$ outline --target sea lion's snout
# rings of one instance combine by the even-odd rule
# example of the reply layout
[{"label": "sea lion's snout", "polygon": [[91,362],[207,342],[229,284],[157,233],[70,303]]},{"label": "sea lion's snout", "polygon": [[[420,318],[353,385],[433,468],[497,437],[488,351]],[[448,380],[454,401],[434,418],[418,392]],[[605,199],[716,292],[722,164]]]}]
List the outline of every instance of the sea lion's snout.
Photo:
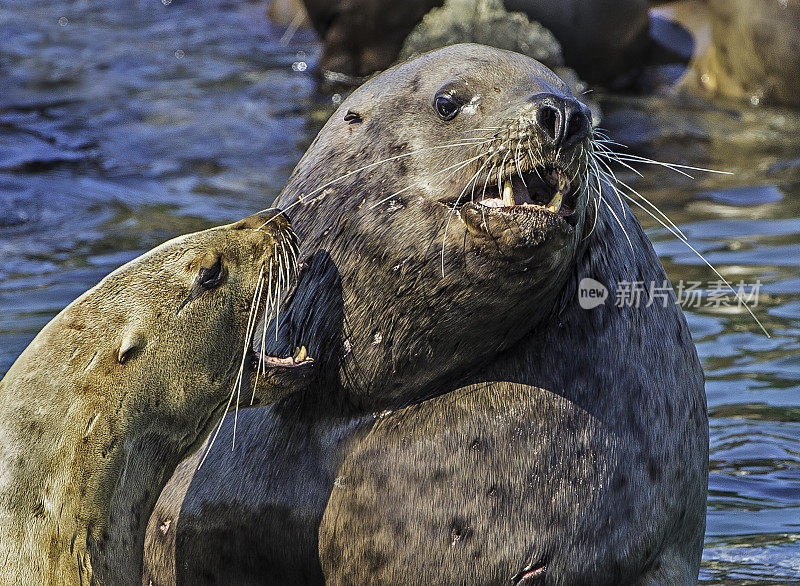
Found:
[{"label": "sea lion's snout", "polygon": [[531,97],[530,102],[533,108],[533,118],[540,134],[542,142],[552,149],[566,149],[587,138],[591,128],[591,115],[588,108],[572,97],[561,96],[550,93],[539,93]]},{"label": "sea lion's snout", "polygon": [[538,246],[554,233],[569,234],[575,229],[581,217],[581,196],[587,183],[589,157],[588,144],[591,138],[591,125],[589,110],[571,95],[539,92],[510,107],[508,116],[493,135],[485,156],[480,161],[483,177],[477,183],[484,187],[479,190],[473,200],[460,206],[461,218],[472,235],[479,238],[490,238],[511,248]]},{"label": "sea lion's snout", "polygon": [[242,367],[250,380],[253,390],[253,404],[273,401],[294,391],[299,384],[306,379],[314,362],[304,345],[287,355],[272,355],[267,353],[265,348],[267,323],[274,322],[275,328],[279,328],[281,311],[286,311],[286,305],[296,284],[298,269],[298,239],[291,227],[290,220],[282,210],[273,208],[252,215],[229,226],[229,230],[247,230],[256,247],[255,265],[258,275],[253,284],[251,314],[247,322],[247,339]]}]

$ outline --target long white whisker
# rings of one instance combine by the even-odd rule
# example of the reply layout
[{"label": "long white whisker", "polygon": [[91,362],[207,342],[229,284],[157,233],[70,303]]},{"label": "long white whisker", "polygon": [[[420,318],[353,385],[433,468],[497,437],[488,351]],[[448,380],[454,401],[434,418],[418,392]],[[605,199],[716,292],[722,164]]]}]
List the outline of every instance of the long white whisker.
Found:
[{"label": "long white whisker", "polygon": [[[497,180],[498,184],[498,192],[502,198],[503,190],[502,181],[502,177],[504,173],[505,165],[506,160],[509,154],[507,151],[502,160],[498,170]],[[508,142],[510,141],[505,141]]]},{"label": "long white whisker", "polygon": [[[617,182],[617,178],[614,172],[604,160],[598,156],[595,156],[595,160],[596,160],[598,164],[603,166],[605,170],[598,168],[598,172],[607,179],[607,184],[614,186]],[[622,200],[620,195],[615,188],[615,194],[616,194],[621,206],[623,217],[626,217],[626,206],[622,205]]]},{"label": "long white whisker", "polygon": [[660,216],[682,237],[686,238],[685,234],[682,231],[672,220],[653,203],[639,192],[623,181],[619,181],[619,184],[628,190],[630,194],[623,193],[628,199],[631,195],[635,195],[650,206]]},{"label": "long white whisker", "polygon": [[460,139],[461,142],[432,146],[419,149],[384,159],[365,165],[331,180],[307,194],[300,195],[297,200],[285,207],[282,211],[287,212],[296,206],[316,199],[317,194],[321,192],[330,186],[351,176],[366,170],[395,160],[425,152],[438,149],[468,146],[479,146],[484,143],[489,142],[494,139],[486,139],[481,137],[477,137],[473,139]]},{"label": "long white whisker", "polygon": [[236,395],[236,401],[234,405],[234,421],[232,437],[232,452],[235,448],[235,443],[238,420],[238,407],[240,400],[242,382],[247,353],[248,346],[255,330],[258,312],[258,307],[260,306],[264,283],[263,274],[263,266],[260,270],[256,290],[256,295],[253,302],[248,320],[247,332],[245,338],[245,345],[243,352],[236,384],[235,383]]},{"label": "long white whisker", "polygon": [[[734,173],[727,171],[723,171],[701,167],[663,162],[627,153],[621,153],[613,152],[614,156],[623,161],[661,166],[681,174],[689,178],[695,179],[694,177],[682,170],[686,170],[725,175],[734,175]],[[598,152],[599,155],[609,157],[603,152]]]},{"label": "long white whisker", "polygon": [[471,183],[477,179],[480,169],[473,174],[473,175],[457,198],[453,207],[448,213],[447,221],[445,227],[443,238],[442,251],[441,255],[442,263],[442,276],[444,279],[445,273],[445,255],[444,253],[447,233],[452,216],[456,207]]},{"label": "long white whisker", "polygon": [[[269,282],[263,315],[264,326],[262,330],[261,351],[258,357],[258,367],[255,380],[258,381],[263,368],[264,362],[263,358],[266,345],[266,335],[268,319],[268,313],[274,301],[272,298],[272,283],[273,259],[270,257],[269,278],[268,276]],[[250,405],[253,405],[255,397],[256,388],[253,386]]]},{"label": "long white whisker", "polygon": [[632,251],[634,251],[631,240],[630,239],[625,228],[620,219],[611,206],[607,200],[601,195],[601,199],[608,209],[622,230],[627,240]]},{"label": "long white whisker", "polygon": [[[446,172],[457,167],[459,169],[467,165],[472,162],[481,158],[483,154],[478,155],[445,168],[432,174],[432,177]],[[419,185],[413,182],[412,184],[387,196],[371,206],[371,209],[376,207],[388,201],[397,195]]]},{"label": "long white whisker", "polygon": [[[475,201],[475,189],[479,181],[476,180],[472,182],[472,187],[470,199],[471,203]],[[480,174],[481,172],[491,160],[491,158],[487,158],[482,165],[478,169],[477,173]],[[483,197],[485,197],[485,186],[488,179],[488,174],[486,180],[485,179]]]},{"label": "long white whisker", "polygon": [[602,156],[628,169],[640,177],[645,177],[642,173],[632,166],[618,157],[617,154],[612,151],[606,151],[601,148],[597,152],[597,156]]},{"label": "long white whisker", "polygon": [[488,186],[488,183],[497,164],[496,159],[495,161],[493,156],[491,159],[486,159],[492,161],[492,165],[487,174],[485,178],[484,183],[482,190],[481,199],[485,199],[486,195],[486,190]]},{"label": "long white whisker", "polygon": [[[199,470],[203,464],[211,450],[220,431],[231,404],[236,391],[237,384],[235,382],[222,416],[217,426],[213,436],[197,468]],[[252,306],[248,322],[247,332],[245,338],[245,348],[243,353],[242,360],[237,377],[237,382],[240,382],[246,357],[247,345],[251,334],[250,330],[253,311]],[[263,265],[259,273],[257,286],[253,298],[254,303],[257,294],[262,283],[263,271]]]},{"label": "long white whisker", "polygon": [[[596,144],[595,156],[592,157],[594,169],[593,173],[600,187],[601,176],[605,176],[606,181],[616,192],[618,196],[623,196],[629,201],[637,206],[688,248],[721,280],[734,295],[739,303],[743,305],[768,339],[770,334],[740,294],[720,272],[689,241],[681,229],[660,210],[657,206],[628,184],[618,179],[602,159],[606,159],[620,164],[641,176],[637,170],[631,167],[628,163],[639,163],[660,166],[671,170],[693,179],[685,170],[727,175],[733,175],[733,173],[700,167],[662,162],[628,153],[620,153],[612,151],[603,144],[615,144],[626,147],[609,139],[604,133],[597,133],[602,139],[593,142],[602,144]],[[608,208],[620,224],[619,219],[609,204],[604,200]],[[604,171],[599,168],[598,163],[603,165],[609,172]],[[618,184],[627,189],[628,193],[617,187]],[[653,211],[644,206],[642,202],[646,203]]]},{"label": "long white whisker", "polygon": [[741,296],[739,292],[733,288],[729,282],[696,248],[689,243],[686,237],[680,235],[661,220],[644,207],[636,200],[626,195],[627,199],[635,204],[685,245],[713,271],[735,296],[738,301],[745,307],[751,316],[759,326],[768,339],[771,337],[761,322],[756,316],[750,307]]},{"label": "long white whisker", "polygon": [[280,305],[281,301],[282,287],[282,272],[281,267],[277,267],[277,276],[275,304],[275,341],[278,342],[279,319]]}]

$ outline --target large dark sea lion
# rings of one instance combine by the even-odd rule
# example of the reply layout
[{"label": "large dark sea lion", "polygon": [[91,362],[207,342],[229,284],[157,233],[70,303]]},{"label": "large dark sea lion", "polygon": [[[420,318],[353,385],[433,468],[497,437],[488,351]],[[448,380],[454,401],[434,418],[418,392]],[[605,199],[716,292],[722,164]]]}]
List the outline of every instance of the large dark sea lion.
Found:
[{"label": "large dark sea lion", "polygon": [[[704,537],[708,459],[708,425],[702,373],[686,324],[670,289],[664,307],[659,299],[649,307],[616,307],[610,301],[591,310],[582,309],[575,286],[567,286],[556,298],[562,309],[538,326],[511,351],[491,362],[468,386],[381,416],[366,437],[349,446],[336,474],[319,533],[320,558],[327,584],[559,585],[594,584],[696,585]],[[615,220],[602,212],[584,253],[574,267],[576,280],[595,279],[614,293],[632,282],[666,284],[666,277],[642,229],[628,209],[623,225],[634,247],[632,251]]]},{"label": "large dark sea lion", "polygon": [[[0,382],[0,556],[0,582],[4,585],[120,585],[140,583],[144,529],[159,493],[180,460],[205,437],[232,398],[248,406],[254,396],[259,405],[276,401],[298,390],[311,362],[295,363],[294,359],[257,358],[248,345],[256,311],[267,311],[276,304],[275,287],[288,285],[294,270],[295,238],[286,220],[274,212],[251,217],[231,225],[177,238],[119,268],[57,315],[29,345]],[[236,397],[232,394],[238,374],[242,381]]]},{"label": "large dark sea lion", "polygon": [[[242,415],[235,454],[212,451],[202,469],[194,472],[199,453],[183,463],[163,494],[150,521],[145,552],[145,584],[352,584],[506,584],[514,576],[519,583],[663,583],[696,580],[704,531],[708,435],[702,372],[683,314],[675,304],[662,267],[636,219],[602,177],[587,111],[554,74],[531,58],[478,45],[458,45],[430,53],[385,72],[356,90],[331,117],[295,170],[278,202],[293,214],[305,266],[277,337],[269,328],[266,351],[275,356],[306,340],[321,376],[313,393]],[[627,282],[651,282],[667,290],[664,302],[617,307],[612,301]],[[599,282],[611,296],[607,303],[586,311],[578,302],[583,278]],[[310,399],[324,392],[325,404]]]}]

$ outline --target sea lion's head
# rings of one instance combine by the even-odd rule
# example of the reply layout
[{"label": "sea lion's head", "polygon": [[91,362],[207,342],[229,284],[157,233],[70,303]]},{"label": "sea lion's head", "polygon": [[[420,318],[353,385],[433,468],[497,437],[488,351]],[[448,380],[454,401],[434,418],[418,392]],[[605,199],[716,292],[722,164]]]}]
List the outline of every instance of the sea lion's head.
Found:
[{"label": "sea lion's head", "polygon": [[[364,337],[358,369],[377,385],[387,385],[386,374],[370,374],[373,362],[389,359],[392,379],[420,378],[403,367],[421,356],[441,364],[427,375],[436,376],[439,370],[462,367],[489,352],[502,351],[553,311],[594,218],[592,190],[598,187],[591,163],[592,129],[590,111],[571,94],[568,86],[546,67],[527,56],[478,45],[456,45],[428,53],[380,74],[352,93],[332,116],[297,167],[278,204],[296,214],[295,223],[307,251],[324,248],[354,285],[353,311],[366,314],[363,333],[350,313],[351,338]],[[383,357],[367,357],[385,347]],[[387,343],[386,331],[392,331],[394,339]]]},{"label": "sea lion's head", "polygon": [[[415,207],[416,212],[434,221],[446,218],[462,223],[483,255],[495,253],[528,259],[535,248],[538,256],[556,254],[582,231],[587,207],[592,126],[590,110],[572,95],[567,85],[545,66],[523,55],[483,46],[464,44],[431,52],[387,71],[360,87],[340,106],[310,149],[319,172],[292,192],[290,203],[297,197],[306,205],[313,205],[345,184],[358,208],[376,208],[376,215],[387,216],[399,208]],[[450,229],[459,232],[451,221]]]},{"label": "sea lion's head", "polygon": [[243,405],[271,403],[297,390],[311,363],[304,350],[283,358],[254,354],[252,342],[258,320],[274,318],[284,295],[296,278],[297,239],[286,217],[274,209],[228,225],[177,238],[159,247],[139,260],[140,269],[131,265],[123,272],[127,287],[136,291],[126,312],[130,319],[122,329],[117,358],[119,369],[162,380],[152,388],[169,388],[169,381],[178,379],[176,371],[185,374],[205,388],[192,390],[211,405],[234,394],[233,403]]},{"label": "sea lion's head", "polygon": [[[528,58],[513,53],[487,54],[473,46],[463,46],[429,54],[438,63],[431,68],[443,73],[423,91],[430,96],[430,107],[423,112],[437,130],[434,134],[418,133],[411,148],[427,149],[438,180],[424,184],[428,198],[454,211],[471,236],[475,247],[485,255],[494,255],[519,261],[522,267],[531,262],[540,266],[543,259],[550,258],[557,266],[573,254],[586,217],[591,118],[588,108],[571,95],[568,86],[547,68]],[[458,68],[464,52],[470,55]],[[420,83],[413,76],[409,83]],[[451,67],[438,65],[442,60]]]},{"label": "sea lion's head", "polygon": [[69,385],[76,400],[113,418],[105,404],[116,404],[132,413],[148,414],[143,426],[156,422],[166,429],[180,421],[180,436],[186,436],[185,424],[197,433],[215,421],[225,406],[271,403],[301,388],[312,363],[301,350],[300,356],[272,357],[254,354],[251,343],[258,319],[272,319],[284,292],[295,280],[297,242],[288,220],[275,209],[229,225],[175,238],[117,269],[66,308],[35,339],[15,366],[47,375],[54,385]]}]

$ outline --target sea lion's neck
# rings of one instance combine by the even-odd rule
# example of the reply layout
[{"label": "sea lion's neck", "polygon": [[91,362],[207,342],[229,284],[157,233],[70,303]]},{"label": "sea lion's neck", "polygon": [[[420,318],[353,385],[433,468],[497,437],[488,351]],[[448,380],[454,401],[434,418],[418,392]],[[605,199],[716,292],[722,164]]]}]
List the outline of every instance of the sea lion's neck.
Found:
[{"label": "sea lion's neck", "polygon": [[[479,369],[483,361],[505,351],[550,313],[558,290],[570,274],[571,259],[560,263],[544,254],[540,265],[536,254],[523,262],[466,247],[466,228],[451,225],[447,247],[441,246],[442,217],[423,203],[409,213],[416,219],[412,223],[405,214],[388,212],[379,218],[359,217],[338,208],[345,197],[341,194],[331,194],[328,198],[293,210],[305,265],[285,321],[278,333],[284,346],[278,349],[268,345],[269,353],[287,352],[311,339],[310,352],[324,372],[332,371],[344,397],[362,410],[375,411],[402,406],[441,391]],[[268,338],[275,339],[274,328]]]},{"label": "sea lion's neck", "polygon": [[0,561],[0,581],[4,584],[138,584],[141,579],[142,548],[147,521],[160,492],[188,446],[177,446],[174,439],[161,435],[153,421],[146,421],[121,398],[108,397],[107,403],[93,394],[89,401],[65,388],[62,377],[67,373],[55,372],[46,380],[33,374],[42,369],[25,368],[26,360],[19,360],[20,368],[12,368],[0,384],[0,471],[0,538],[6,559]]},{"label": "sea lion's neck", "polygon": [[[151,430],[146,433],[127,438],[120,453],[121,465],[112,470],[99,471],[98,485],[114,486],[109,498],[102,503],[103,517],[96,516],[98,524],[103,523],[105,530],[99,534],[96,530],[88,534],[88,549],[93,566],[95,580],[100,584],[139,584],[142,576],[142,554],[147,524],[159,495],[177,466],[189,450],[189,446],[176,444],[174,438]],[[101,491],[100,497],[105,497],[104,491]]]},{"label": "sea lion's neck", "polygon": [[[677,302],[666,274],[649,240],[628,206],[617,212],[620,222],[601,215],[576,266],[574,276],[561,293],[557,312],[522,340],[515,349],[489,365],[478,377],[480,381],[503,380],[533,385],[563,396],[612,428],[624,426],[644,435],[657,430],[647,422],[657,410],[705,413],[703,374],[685,317],[675,306]],[[581,307],[579,294],[593,283],[605,288],[607,296],[602,304],[588,308]],[[634,286],[642,290],[639,299],[625,296]],[[580,355],[592,358],[579,363],[574,360],[575,348],[581,348]],[[664,352],[665,345],[673,348],[677,350]]]}]

